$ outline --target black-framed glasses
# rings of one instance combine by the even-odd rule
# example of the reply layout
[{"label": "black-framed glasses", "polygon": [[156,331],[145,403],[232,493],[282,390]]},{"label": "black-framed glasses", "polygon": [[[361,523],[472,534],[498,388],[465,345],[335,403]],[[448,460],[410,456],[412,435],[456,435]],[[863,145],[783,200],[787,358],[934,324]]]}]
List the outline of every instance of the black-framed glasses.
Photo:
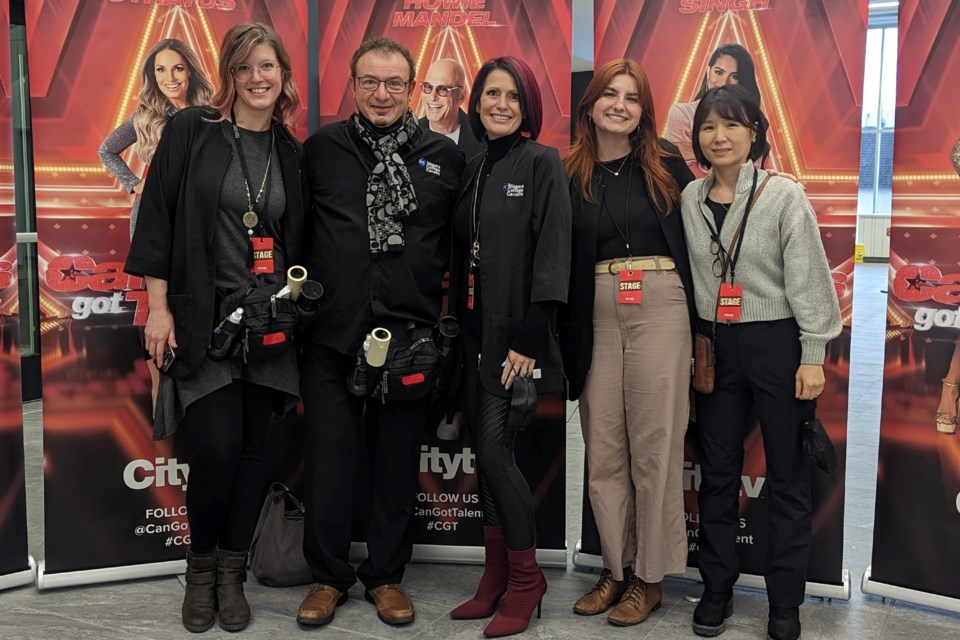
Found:
[{"label": "black-framed glasses", "polygon": [[385,80],[381,80],[371,76],[363,76],[355,78],[357,84],[363,91],[370,92],[376,92],[379,88],[380,84],[384,85],[388,93],[395,94],[403,93],[407,88],[410,82],[397,78],[392,78]]},{"label": "black-framed glasses", "polygon": [[718,241],[714,239],[710,244],[710,251],[714,258],[712,266],[713,274],[715,277],[719,278],[723,276],[723,271],[722,256],[724,252]]},{"label": "black-framed glasses", "polygon": [[432,94],[435,89],[438,96],[443,97],[449,96],[450,92],[462,89],[462,86],[433,85],[427,82],[421,82],[420,87],[423,94],[428,95]]},{"label": "black-framed glasses", "polygon": [[272,79],[276,74],[280,66],[275,62],[264,62],[257,65],[241,64],[237,65],[230,70],[235,80],[239,82],[245,82],[251,80],[255,69],[259,71],[261,78],[268,80]]}]

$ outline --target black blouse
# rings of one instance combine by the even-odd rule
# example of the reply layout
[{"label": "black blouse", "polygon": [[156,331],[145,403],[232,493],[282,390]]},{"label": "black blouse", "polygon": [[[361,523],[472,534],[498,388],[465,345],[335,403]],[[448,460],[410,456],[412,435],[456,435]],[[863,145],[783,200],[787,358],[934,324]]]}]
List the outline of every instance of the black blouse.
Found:
[{"label": "black blouse", "polygon": [[597,262],[626,257],[655,256],[674,257],[671,252],[658,217],[662,214],[653,206],[647,193],[644,176],[639,164],[632,158],[623,163],[622,158],[604,164],[595,169],[600,178],[599,199],[601,208],[598,231]]}]

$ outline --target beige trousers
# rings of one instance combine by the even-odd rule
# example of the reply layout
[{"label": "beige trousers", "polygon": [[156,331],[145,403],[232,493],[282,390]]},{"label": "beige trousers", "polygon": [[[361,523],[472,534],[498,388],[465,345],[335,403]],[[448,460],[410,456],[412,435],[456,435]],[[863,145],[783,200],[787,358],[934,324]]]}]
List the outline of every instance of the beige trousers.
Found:
[{"label": "beige trousers", "polygon": [[589,495],[600,537],[604,564],[618,581],[623,579],[623,567],[633,566],[638,577],[647,582],[659,582],[665,575],[685,572],[687,545],[682,488],[684,436],[689,416],[689,391],[692,348],[691,331],[683,286],[676,271],[645,271],[643,275],[643,297],[641,305],[622,305],[617,303],[617,275],[600,273],[595,276],[594,339],[591,366],[579,406],[588,470]]}]

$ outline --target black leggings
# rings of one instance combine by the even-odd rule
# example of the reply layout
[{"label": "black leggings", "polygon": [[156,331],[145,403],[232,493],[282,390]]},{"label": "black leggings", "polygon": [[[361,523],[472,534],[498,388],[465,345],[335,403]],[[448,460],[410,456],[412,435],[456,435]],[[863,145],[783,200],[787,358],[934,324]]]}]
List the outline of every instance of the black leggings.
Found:
[{"label": "black leggings", "polygon": [[191,550],[196,553],[208,553],[218,548],[231,551],[244,551],[249,548],[266,491],[264,452],[275,392],[269,388],[244,381],[234,380],[231,384],[204,396],[190,405],[178,429],[178,438],[185,438],[190,454],[190,470],[186,501],[191,537]]},{"label": "black leggings", "polygon": [[[484,524],[488,526],[500,526],[503,530],[507,548],[517,551],[528,549],[536,544],[536,527],[532,493],[523,475],[515,463],[514,448],[517,432],[506,429],[510,406],[510,398],[501,398],[486,391],[479,382],[478,375],[468,365],[465,369],[464,384],[464,410],[466,421],[471,431],[474,451],[477,457],[479,491],[484,514]],[[472,358],[468,357],[467,362],[475,362],[477,357],[474,353]]]}]

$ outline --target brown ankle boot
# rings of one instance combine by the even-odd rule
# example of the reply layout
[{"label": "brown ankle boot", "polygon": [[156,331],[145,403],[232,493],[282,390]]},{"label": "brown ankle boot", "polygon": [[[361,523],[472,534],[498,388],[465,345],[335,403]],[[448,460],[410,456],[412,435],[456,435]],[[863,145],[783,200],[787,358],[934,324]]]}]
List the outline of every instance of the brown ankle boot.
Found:
[{"label": "brown ankle boot", "polygon": [[588,592],[579,598],[573,608],[575,613],[579,615],[596,615],[607,611],[612,605],[620,600],[629,583],[629,579],[633,572],[631,566],[623,569],[624,579],[619,581],[614,579],[610,570],[604,568],[596,585]]},{"label": "brown ankle boot", "polygon": [[659,609],[661,605],[662,597],[661,583],[646,583],[634,574],[630,580],[627,588],[619,603],[607,618],[609,623],[618,626],[630,626],[638,624],[646,620],[650,613]]},{"label": "brown ankle boot", "polygon": [[246,573],[247,551],[232,551],[220,550],[217,563],[217,577],[216,590],[219,607],[219,625],[222,629],[232,632],[243,630],[247,627],[250,621],[250,609],[245,597],[243,589],[243,583],[246,579]]},{"label": "brown ankle boot", "polygon": [[188,550],[187,555],[187,569],[185,577],[186,584],[182,609],[182,621],[184,626],[188,631],[196,633],[207,631],[214,623],[216,616],[216,599],[215,592],[216,570],[216,552],[197,554]]}]

